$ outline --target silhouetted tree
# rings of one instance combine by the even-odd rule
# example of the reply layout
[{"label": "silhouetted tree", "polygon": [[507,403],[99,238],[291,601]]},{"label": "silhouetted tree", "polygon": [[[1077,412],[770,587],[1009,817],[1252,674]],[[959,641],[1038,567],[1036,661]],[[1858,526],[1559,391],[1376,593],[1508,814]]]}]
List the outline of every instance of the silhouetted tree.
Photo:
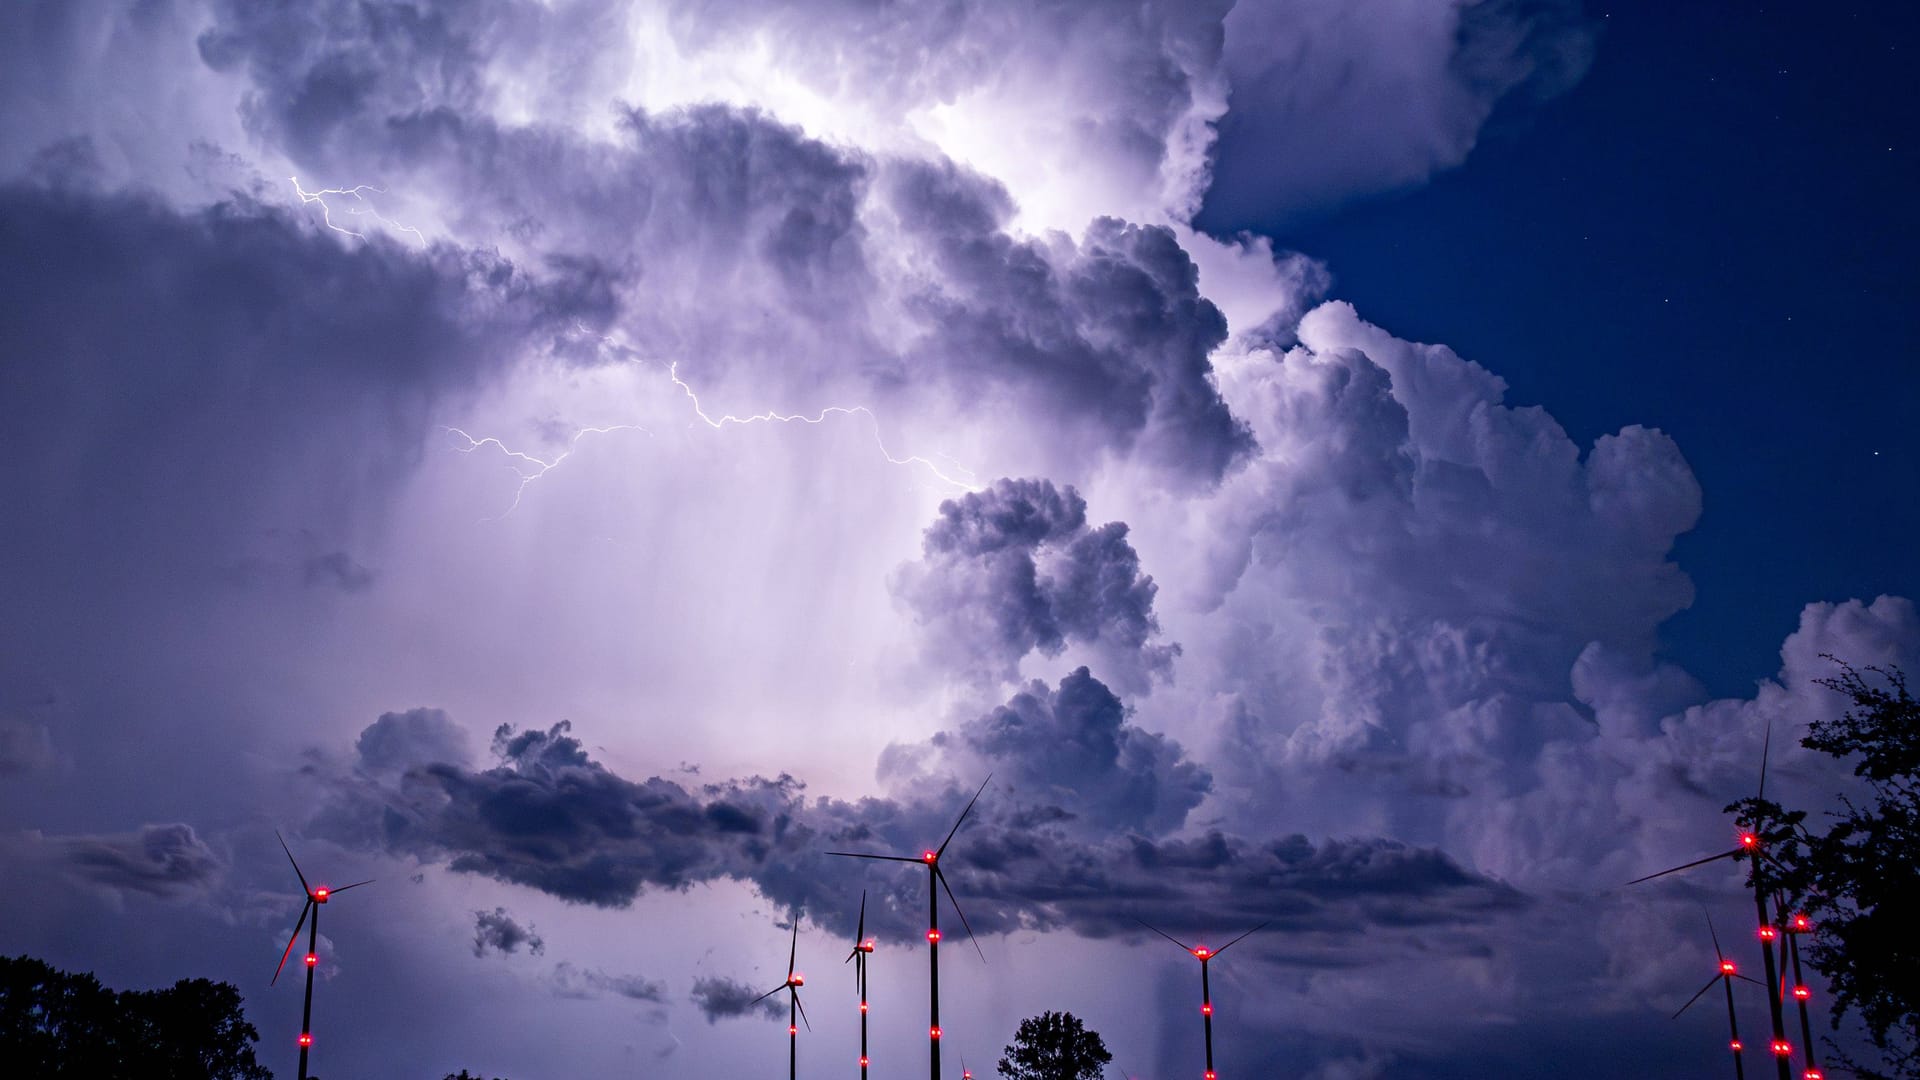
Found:
[{"label": "silhouetted tree", "polygon": [[1825,833],[1807,828],[1805,811],[1790,811],[1768,800],[1748,799],[1731,805],[1745,825],[1761,830],[1774,863],[1754,867],[1774,887],[1796,899],[1816,921],[1809,962],[1827,977],[1835,996],[1831,1019],[1835,1028],[1848,1010],[1856,1010],[1883,1062],[1878,1070],[1841,1056],[1841,1064],[1865,1080],[1920,1080],[1920,709],[1899,669],[1866,668],[1879,679],[1871,681],[1847,664],[1830,656],[1843,673],[1818,683],[1849,698],[1850,706],[1840,719],[1815,721],[1801,745],[1842,758],[1857,758],[1854,773],[1868,782],[1874,797],[1864,808],[1843,797],[1844,810]]},{"label": "silhouetted tree", "polygon": [[141,1077],[162,1080],[272,1080],[272,1073],[255,1060],[252,1046],[259,1034],[244,1017],[240,995],[232,985],[200,979],[182,980],[166,990],[116,992],[101,985],[92,975],[66,973],[35,958],[0,958],[0,1062],[7,1062],[8,1075],[39,1078]]},{"label": "silhouetted tree", "polygon": [[1099,1034],[1085,1029],[1081,1021],[1069,1013],[1047,1011],[1040,1016],[1022,1020],[1014,1042],[1004,1048],[1004,1055],[998,1062],[998,1072],[1011,1080],[1095,1080],[1103,1075],[1103,1066],[1112,1060]]}]

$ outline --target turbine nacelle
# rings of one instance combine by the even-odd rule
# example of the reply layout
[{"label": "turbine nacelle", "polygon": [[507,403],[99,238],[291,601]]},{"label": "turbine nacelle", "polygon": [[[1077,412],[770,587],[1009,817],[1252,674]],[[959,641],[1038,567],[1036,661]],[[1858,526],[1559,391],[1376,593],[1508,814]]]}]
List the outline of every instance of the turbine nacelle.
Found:
[{"label": "turbine nacelle", "polygon": [[1203,947],[1198,947],[1192,950],[1193,955],[1198,958],[1204,960],[1208,959],[1213,955],[1213,951]]},{"label": "turbine nacelle", "polygon": [[326,903],[330,895],[330,890],[325,887],[321,887],[314,890],[311,895],[313,901],[317,903]]},{"label": "turbine nacelle", "polygon": [[1721,973],[1725,975],[1732,975],[1736,974],[1736,966],[1734,962],[1730,960],[1722,959],[1719,965]]},{"label": "turbine nacelle", "polygon": [[804,976],[798,973],[794,973],[788,977],[788,985],[792,987],[797,988],[804,986],[805,982]]},{"label": "turbine nacelle", "polygon": [[932,865],[937,863],[939,857],[938,853],[932,850],[924,850],[921,855],[921,861],[927,864]]},{"label": "turbine nacelle", "polygon": [[869,938],[860,943],[857,947],[858,951],[869,954],[875,951],[876,943],[875,939]]}]

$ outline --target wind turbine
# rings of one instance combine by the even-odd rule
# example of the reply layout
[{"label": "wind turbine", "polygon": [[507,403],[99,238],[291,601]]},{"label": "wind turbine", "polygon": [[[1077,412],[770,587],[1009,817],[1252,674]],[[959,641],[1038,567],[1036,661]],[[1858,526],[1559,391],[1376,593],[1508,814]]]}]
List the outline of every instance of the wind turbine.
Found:
[{"label": "wind turbine", "polygon": [[1760,986],[1757,980],[1738,974],[1735,963],[1726,957],[1722,951],[1709,915],[1708,921],[1709,929],[1714,945],[1718,964],[1718,972],[1684,1005],[1672,1016],[1676,1020],[1718,982],[1724,983],[1730,1033],[1730,1048],[1735,1066],[1736,1080],[1744,1080],[1744,1069],[1741,1055],[1743,1048],[1739,1035],[1732,991],[1732,981],[1737,978]]},{"label": "wind turbine", "polygon": [[868,1003],[866,961],[875,948],[875,942],[864,935],[864,910],[867,896],[863,890],[858,924],[854,944],[845,962],[854,962],[859,997],[860,1027],[861,1034],[859,1063],[862,1080],[866,1080],[868,1073]]},{"label": "wind turbine", "polygon": [[[1783,952],[1790,941],[1793,976],[1792,993],[1796,1001],[1805,1049],[1807,1066],[1802,1080],[1824,1080],[1824,1075],[1817,1066],[1810,1029],[1809,1008],[1811,992],[1803,977],[1797,936],[1813,929],[1812,922],[1804,912],[1797,912],[1785,921],[1786,935],[1782,942]],[[1777,910],[1786,911],[1786,904],[1777,901]],[[1785,979],[1785,956],[1782,960],[1782,979]]]},{"label": "wind turbine", "polygon": [[789,993],[789,1033],[790,1039],[789,1070],[790,1080],[797,1080],[797,1036],[798,1028],[795,1022],[796,1009],[800,1022],[805,1022],[809,1031],[811,1027],[798,996],[798,989],[804,985],[804,977],[794,971],[797,952],[798,912],[793,917],[793,933],[787,977],[783,983],[761,995],[748,1004],[754,1004],[784,989]]},{"label": "wind turbine", "polygon": [[306,980],[301,1033],[298,1038],[299,1050],[298,1079],[308,1080],[308,1056],[312,1044],[311,1015],[315,970],[317,966],[317,928],[318,908],[338,893],[370,883],[371,879],[334,889],[323,886],[315,888],[309,885],[277,829],[276,835],[299,879],[306,897],[302,912],[270,984],[276,983],[298,937],[302,924],[309,928],[309,947],[304,957]]},{"label": "wind turbine", "polygon": [[[1789,1060],[1794,1048],[1786,1039],[1779,981],[1772,946],[1779,935],[1769,916],[1766,884],[1760,871],[1759,861],[1765,857],[1763,838],[1756,830],[1743,830],[1739,835],[1734,849],[1705,857],[1642,877],[1626,884],[1633,885],[1723,859],[1751,859],[1754,865],[1751,875],[1758,927],[1757,935],[1761,943],[1768,994],[1772,1039],[1770,1049],[1776,1060],[1777,1080],[1792,1080]],[[1763,798],[1771,736],[1769,725],[1764,745],[1757,799]],[[1810,1063],[1804,1080],[1819,1080],[1821,1074]]]},{"label": "wind turbine", "polygon": [[930,979],[930,1022],[929,1027],[931,1080],[941,1080],[940,1041],[942,1034],[939,1019],[938,948],[941,937],[938,925],[938,890],[933,887],[937,884],[944,889],[984,964],[985,957],[939,866],[939,860],[991,779],[991,773],[964,809],[945,839],[937,849],[924,850],[918,858],[900,856],[833,851],[825,853],[830,855],[888,861],[924,864],[929,872],[929,929],[926,934],[929,947]]},{"label": "wind turbine", "polygon": [[1203,1001],[1201,1010],[1204,1023],[1206,1066],[1203,1080],[1217,1080],[1213,1062],[1212,1021],[1213,1009],[1210,994],[1209,963],[1233,945],[1271,924],[1271,919],[1247,931],[1216,950],[1211,950],[1204,946],[1190,946],[1142,920],[1136,919],[1141,925],[1173,943],[1199,960],[1201,965]]}]

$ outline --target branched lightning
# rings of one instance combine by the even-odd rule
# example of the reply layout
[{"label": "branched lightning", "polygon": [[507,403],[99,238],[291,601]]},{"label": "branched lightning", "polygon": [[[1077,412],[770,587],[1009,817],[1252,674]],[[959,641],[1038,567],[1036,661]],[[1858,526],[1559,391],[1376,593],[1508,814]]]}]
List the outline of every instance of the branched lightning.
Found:
[{"label": "branched lightning", "polygon": [[964,481],[949,475],[930,459],[918,456],[897,457],[887,447],[881,434],[877,416],[866,406],[827,406],[813,416],[784,414],[768,411],[742,417],[728,414],[715,418],[705,412],[694,389],[677,376],[677,362],[668,366],[669,377],[691,402],[695,416],[714,430],[720,430],[729,424],[747,425],[760,422],[796,422],[814,425],[822,424],[830,414],[864,415],[872,426],[875,442],[884,458],[894,465],[921,465],[942,481],[961,490],[972,490],[976,487],[971,470],[955,465],[955,470],[969,477]]},{"label": "branched lightning", "polygon": [[491,437],[476,438],[460,428],[443,425],[443,430],[465,441],[465,445],[453,447],[460,453],[471,453],[489,446],[497,449],[509,459],[508,467],[518,476],[519,480],[512,502],[501,514],[483,520],[489,521],[498,520],[512,513],[519,505],[527,487],[558,466],[574,453],[581,439],[588,435],[602,435],[619,431],[636,431],[651,436],[651,431],[637,425],[622,424],[578,429],[572,434],[563,450],[551,459],[543,459],[524,452],[511,449],[498,439]]},{"label": "branched lightning", "polygon": [[[632,350],[604,336],[595,335],[612,350],[617,361],[643,367],[664,366],[671,382],[691,405],[693,417],[716,432],[732,425],[744,426],[759,423],[799,423],[818,426],[834,415],[863,416],[871,426],[876,445],[885,461],[896,466],[923,468],[940,481],[963,492],[977,488],[973,472],[948,458],[953,475],[929,457],[896,455],[886,446],[876,414],[864,405],[831,405],[812,415],[786,414],[769,410],[744,416],[731,414],[711,415],[704,409],[694,388],[678,376],[677,362],[664,364],[635,357]],[[497,437],[473,435],[457,427],[446,426],[441,429],[464,441],[453,448],[462,453],[472,453],[487,447],[503,453],[519,481],[511,505],[499,515],[483,520],[497,520],[511,514],[520,504],[527,488],[563,463],[577,448],[583,437],[621,431],[639,431],[650,436],[653,432],[634,423],[581,428],[573,432],[562,451],[548,459],[509,447]]]},{"label": "branched lightning", "polygon": [[418,229],[395,222],[379,214],[366,197],[367,193],[385,194],[387,189],[365,185],[360,185],[347,189],[325,189],[310,191],[304,190],[296,177],[289,177],[302,204],[318,203],[321,207],[325,225],[331,230],[362,240],[366,239],[365,234],[336,224],[332,218],[332,207],[326,200],[327,195],[356,200],[357,205],[346,208],[344,212],[353,216],[368,216],[395,231],[410,233],[425,247],[426,239]]}]

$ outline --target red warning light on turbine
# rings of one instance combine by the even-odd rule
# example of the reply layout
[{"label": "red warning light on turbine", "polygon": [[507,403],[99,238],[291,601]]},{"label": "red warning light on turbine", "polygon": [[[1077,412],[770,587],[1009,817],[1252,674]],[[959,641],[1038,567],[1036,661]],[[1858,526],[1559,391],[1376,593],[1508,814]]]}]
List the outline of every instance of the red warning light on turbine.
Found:
[{"label": "red warning light on turbine", "polygon": [[1211,1016],[1213,1012],[1213,1009],[1210,1003],[1204,1003],[1201,1009],[1203,1015]]},{"label": "red warning light on turbine", "polygon": [[1719,964],[1719,968],[1722,973],[1726,975],[1731,975],[1736,974],[1736,968],[1734,962],[1730,960],[1722,959]]},{"label": "red warning light on turbine", "polygon": [[1742,1042],[1736,1039],[1730,1042],[1730,1048],[1732,1052],[1737,1054],[1741,1052],[1743,1048]]},{"label": "red warning light on turbine", "polygon": [[1810,997],[1810,989],[1804,985],[1796,985],[1793,989],[1792,993],[1795,998],[1802,1001],[1807,1001]]},{"label": "red warning light on turbine", "polygon": [[942,1032],[940,1027],[936,1026],[932,1026],[930,1029],[930,1037],[933,1039],[937,1039],[941,1038]]},{"label": "red warning light on turbine", "polygon": [[1204,1075],[1204,1080],[1217,1080],[1217,1074],[1211,1070],[1207,1070]]},{"label": "red warning light on turbine", "polygon": [[1803,1074],[1803,1080],[1824,1080],[1824,1075],[1822,1071],[1818,1069],[1808,1069]]},{"label": "red warning light on turbine", "polygon": [[797,1026],[790,1024],[789,1027],[789,1032],[790,1036],[797,1035]]},{"label": "red warning light on turbine", "polygon": [[865,1055],[859,1058],[859,1066],[864,1069],[869,1066],[869,1060]]},{"label": "red warning light on turbine", "polygon": [[305,964],[310,967],[317,965],[317,954],[311,952],[305,955],[304,960]]},{"label": "red warning light on turbine", "polygon": [[312,1044],[312,1036],[308,1033],[302,1033],[298,1039],[298,1044],[303,1047],[310,1047]]},{"label": "red warning light on turbine", "polygon": [[868,1012],[868,1003],[863,1000],[860,1004],[860,1012],[864,1014]]},{"label": "red warning light on turbine", "polygon": [[941,939],[941,933],[936,929],[930,929],[926,936],[929,943],[938,943]]},{"label": "red warning light on turbine", "polygon": [[1772,1042],[1771,1047],[1773,1054],[1780,1057],[1786,1057],[1791,1055],[1793,1048],[1791,1044],[1784,1040],[1776,1040]]},{"label": "red warning light on turbine", "polygon": [[1777,932],[1775,928],[1771,926],[1761,926],[1758,931],[1758,936],[1760,940],[1771,942],[1777,938]]},{"label": "red warning light on turbine", "polygon": [[1207,958],[1212,954],[1210,950],[1204,947],[1194,948],[1193,953],[1196,957],[1204,959]]},{"label": "red warning light on turbine", "polygon": [[932,850],[925,850],[922,854],[922,860],[927,863],[934,863],[937,859],[937,853]]},{"label": "red warning light on turbine", "polygon": [[1808,916],[1803,913],[1798,913],[1793,916],[1791,923],[1791,930],[1794,932],[1803,932],[1811,929],[1811,924]]},{"label": "red warning light on turbine", "polygon": [[1753,832],[1745,832],[1740,835],[1739,842],[1743,848],[1755,848],[1758,844],[1758,838]]},{"label": "red warning light on turbine", "polygon": [[858,947],[860,951],[870,953],[874,951],[876,946],[876,939],[868,938],[862,942]]},{"label": "red warning light on turbine", "polygon": [[804,986],[804,976],[798,973],[794,973],[789,980],[790,985],[797,987]]}]

